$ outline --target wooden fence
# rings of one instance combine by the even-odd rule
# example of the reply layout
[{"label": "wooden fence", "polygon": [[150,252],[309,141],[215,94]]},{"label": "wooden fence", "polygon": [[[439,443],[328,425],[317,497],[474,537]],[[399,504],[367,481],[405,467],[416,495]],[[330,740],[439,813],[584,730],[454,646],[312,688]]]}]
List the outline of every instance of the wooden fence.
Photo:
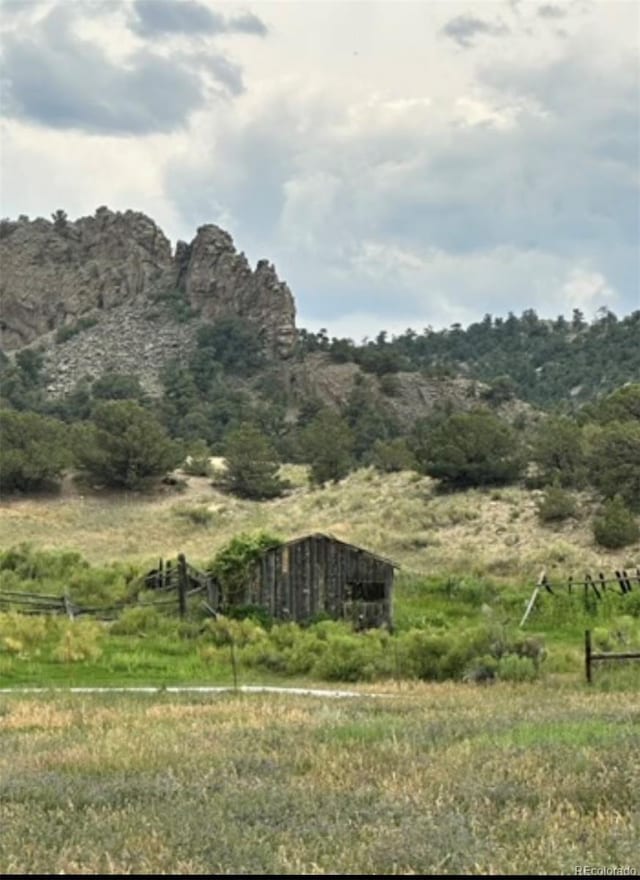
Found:
[{"label": "wooden fence", "polygon": [[594,662],[623,660],[634,659],[640,659],[640,651],[610,652],[603,652],[597,653],[592,650],[591,630],[585,630],[585,664],[586,680],[590,685],[592,682],[592,665]]},{"label": "wooden fence", "polygon": [[[91,616],[97,619],[108,620],[113,619],[126,609],[136,607],[151,607],[170,612],[177,611],[181,618],[186,615],[190,598],[206,593],[209,599],[211,590],[211,576],[193,567],[186,560],[183,554],[179,554],[176,564],[163,566],[163,578],[157,589],[174,595],[143,602],[137,601],[122,602],[109,606],[83,606],[73,602],[67,594],[60,596],[8,590],[0,590],[0,611],[13,610],[23,614],[63,614],[72,619],[83,616]],[[151,586],[148,574],[143,580],[144,586]],[[205,603],[206,607],[212,611],[209,605]]]},{"label": "wooden fence", "polygon": [[557,581],[552,585],[544,569],[540,575],[520,623],[520,627],[524,626],[533,608],[539,592],[544,588],[550,595],[556,595],[564,589],[571,595],[575,589],[583,588],[585,597],[592,593],[598,599],[602,599],[603,595],[609,588],[624,595],[632,592],[634,584],[640,586],[640,567],[630,573],[625,570],[616,570],[613,576],[605,577],[604,573],[600,572],[595,577],[587,572],[581,580],[570,576],[565,580]]}]

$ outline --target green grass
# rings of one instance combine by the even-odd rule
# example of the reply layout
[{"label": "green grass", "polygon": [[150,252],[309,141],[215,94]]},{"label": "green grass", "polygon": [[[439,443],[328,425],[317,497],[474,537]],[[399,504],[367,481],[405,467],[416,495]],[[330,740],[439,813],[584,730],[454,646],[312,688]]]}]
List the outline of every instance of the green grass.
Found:
[{"label": "green grass", "polygon": [[[519,583],[501,583],[487,577],[425,577],[402,571],[398,576],[394,596],[395,634],[383,632],[354,633],[347,623],[321,622],[305,628],[286,623],[266,630],[253,621],[212,623],[198,600],[193,601],[188,619],[182,622],[173,614],[140,605],[124,612],[111,624],[81,618],[71,622],[61,617],[27,617],[16,614],[0,614],[0,680],[7,685],[228,683],[231,679],[229,636],[235,641],[237,667],[242,682],[300,679],[335,681],[381,681],[393,678],[422,678],[427,680],[496,678],[522,682],[543,675],[566,675],[579,682],[583,674],[584,629],[592,629],[596,650],[620,651],[640,645],[640,591],[623,596],[609,589],[600,602],[577,591],[572,595],[541,593],[523,631],[517,628],[529,595]],[[0,555],[0,588],[57,594],[68,591],[73,601],[107,606],[123,599],[136,603],[136,571],[131,565],[90,566],[78,554],[41,551],[22,547]],[[640,663],[596,668],[596,677],[610,688],[638,687]]]},{"label": "green grass", "polygon": [[581,864],[639,866],[640,763],[633,759],[640,746],[640,695],[604,694],[581,688],[499,685],[489,688],[443,684],[385,687],[387,698],[340,701],[289,696],[100,696],[0,697],[0,871],[10,873],[383,874],[570,874]]}]

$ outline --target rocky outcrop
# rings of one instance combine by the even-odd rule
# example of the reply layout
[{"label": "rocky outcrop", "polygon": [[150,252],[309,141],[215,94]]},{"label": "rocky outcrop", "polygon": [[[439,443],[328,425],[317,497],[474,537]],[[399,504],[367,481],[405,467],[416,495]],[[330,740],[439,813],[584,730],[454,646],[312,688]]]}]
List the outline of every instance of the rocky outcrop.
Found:
[{"label": "rocky outcrop", "polygon": [[179,242],[176,251],[176,284],[184,291],[187,301],[201,316],[202,320],[209,322],[232,315],[247,319],[257,327],[263,339],[266,350],[274,357],[287,358],[292,354],[296,336],[295,323],[295,307],[293,297],[287,285],[280,281],[273,266],[266,260],[259,261],[255,271],[251,270],[244,253],[237,253],[230,235],[215,225],[205,225],[198,229],[196,237],[190,245]]},{"label": "rocky outcrop", "polygon": [[[325,353],[313,353],[306,356],[304,361],[296,363],[291,372],[290,383],[295,396],[300,400],[314,398],[331,407],[342,408],[347,404],[351,394],[358,386],[365,387],[379,409],[384,409],[396,419],[398,424],[408,429],[419,419],[429,417],[439,408],[447,407],[454,411],[468,411],[484,404],[482,393],[489,387],[481,382],[464,378],[438,378],[425,376],[419,372],[399,372],[379,378],[364,372],[356,363],[333,363]],[[523,418],[530,421],[534,418],[534,409],[523,401],[513,400],[500,405],[497,409],[498,415],[510,422]]]},{"label": "rocky outcrop", "polygon": [[[149,390],[153,390],[159,369],[176,352],[189,350],[200,322],[214,322],[223,317],[240,317],[256,326],[267,354],[276,361],[291,357],[296,339],[294,298],[286,284],[280,281],[272,264],[261,260],[253,271],[244,254],[237,252],[230,234],[212,224],[201,227],[192,243],[178,242],[174,256],[168,238],[148,216],[135,211],[115,212],[100,207],[93,216],[69,221],[61,210],[50,220],[21,218],[17,221],[0,220],[0,345],[7,351],[35,343],[46,346],[52,392],[68,388],[71,375],[100,375],[100,364],[118,365],[119,372],[132,371],[141,373]],[[175,322],[170,303],[190,306],[194,318],[186,323]],[[81,333],[61,345],[55,331],[71,329],[85,325]]]},{"label": "rocky outcrop", "polygon": [[4,221],[0,232],[0,289],[2,344],[5,350],[20,347],[65,324],[72,324],[83,316],[150,297],[172,268],[171,246],[168,240],[152,220],[143,214],[131,211],[115,213],[101,207],[94,216],[69,222],[60,211],[55,221],[22,219],[14,224]]}]

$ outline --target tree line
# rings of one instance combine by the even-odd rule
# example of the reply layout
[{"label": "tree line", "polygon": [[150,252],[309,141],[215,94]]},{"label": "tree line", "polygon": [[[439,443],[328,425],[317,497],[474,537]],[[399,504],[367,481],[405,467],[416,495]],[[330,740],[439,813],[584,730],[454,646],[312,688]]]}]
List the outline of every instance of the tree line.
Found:
[{"label": "tree line", "polygon": [[542,320],[532,308],[518,316],[510,312],[506,318],[485,315],[483,319],[464,328],[458,323],[437,331],[428,326],[420,334],[411,329],[390,339],[384,330],[373,340],[366,339],[357,345],[352,339],[329,337],[324,329],[316,333],[300,330],[300,348],[303,353],[324,352],[335,362],[354,362],[367,372],[383,375],[401,371],[421,371],[430,376],[463,376],[492,384],[498,382],[500,394],[509,394],[539,406],[565,405],[570,401],[581,403],[638,378],[640,374],[640,310],[620,318],[607,308],[602,308],[590,323],[579,309],[574,309],[570,320],[560,315],[554,320]]}]

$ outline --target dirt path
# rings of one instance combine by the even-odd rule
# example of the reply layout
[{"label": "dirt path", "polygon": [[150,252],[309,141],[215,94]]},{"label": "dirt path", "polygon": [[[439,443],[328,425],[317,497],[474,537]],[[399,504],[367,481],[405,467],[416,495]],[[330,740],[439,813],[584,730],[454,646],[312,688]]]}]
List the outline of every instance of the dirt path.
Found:
[{"label": "dirt path", "polygon": [[265,686],[257,686],[243,685],[236,688],[232,686],[177,686],[157,687],[149,686],[103,687],[30,687],[0,688],[0,694],[7,695],[51,694],[56,693],[98,694],[121,693],[153,693],[162,694],[166,693],[177,694],[183,693],[206,694],[237,693],[270,693],[322,697],[336,699],[373,697],[377,698],[391,696],[391,694],[369,693],[352,691],[291,687]]}]

